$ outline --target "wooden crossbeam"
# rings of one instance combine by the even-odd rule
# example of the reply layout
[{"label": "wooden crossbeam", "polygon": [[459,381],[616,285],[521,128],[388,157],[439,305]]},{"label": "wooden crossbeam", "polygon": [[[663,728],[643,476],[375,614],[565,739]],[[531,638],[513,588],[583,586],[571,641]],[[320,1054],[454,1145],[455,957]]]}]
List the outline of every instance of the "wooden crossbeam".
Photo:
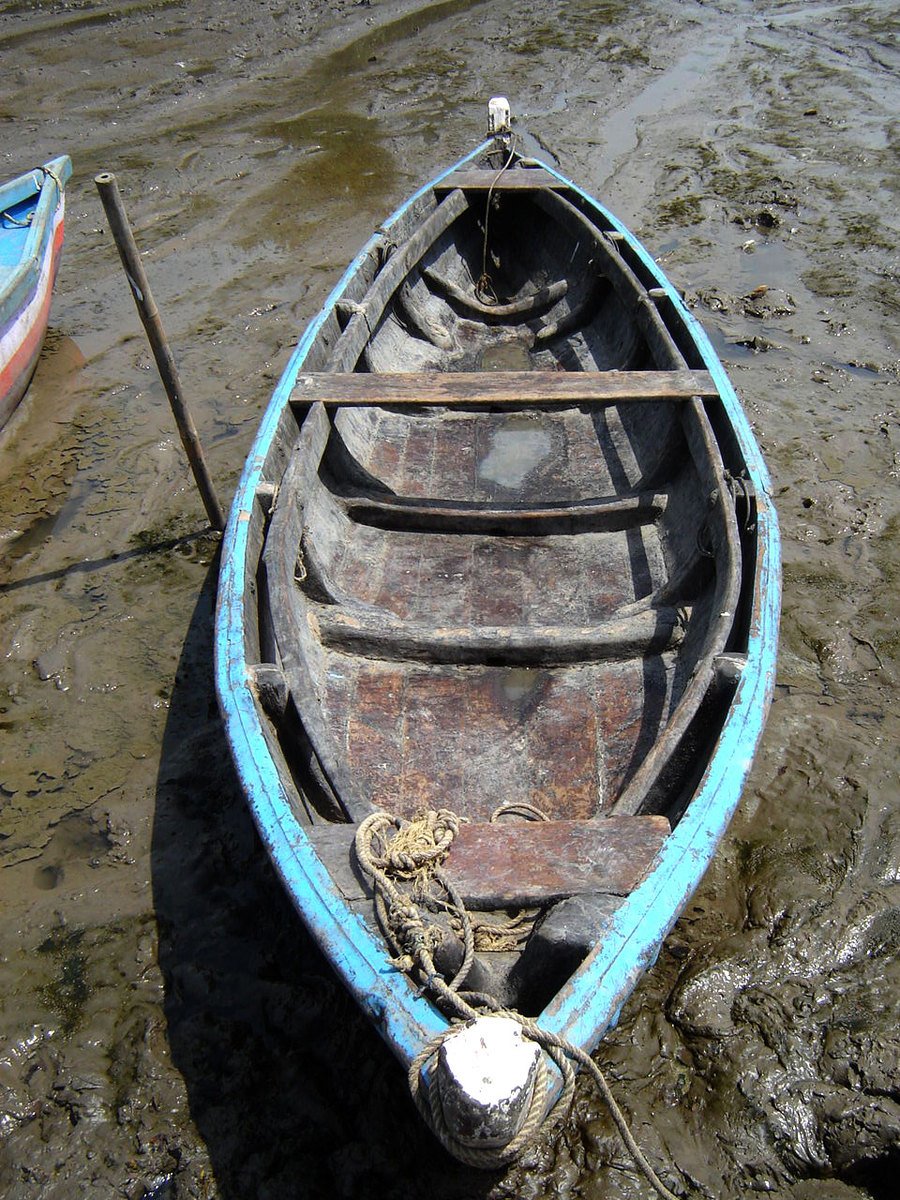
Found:
[{"label": "wooden crossbeam", "polygon": [[387,611],[356,603],[342,605],[330,603],[311,608],[311,627],[322,644],[345,652],[392,660],[519,666],[544,666],[637,658],[675,648],[683,642],[687,622],[685,611],[669,607],[649,608],[624,617],[615,617],[589,625],[444,626],[426,622],[404,620]]},{"label": "wooden crossbeam", "polygon": [[667,494],[646,491],[625,496],[537,505],[504,507],[482,502],[456,503],[443,500],[412,500],[408,497],[384,496],[349,497],[340,501],[351,520],[382,528],[414,532],[485,533],[495,536],[541,536],[596,530],[624,530],[655,522],[667,508]]},{"label": "wooden crossbeam", "polygon": [[320,402],[328,406],[515,406],[595,403],[604,404],[648,400],[683,400],[718,396],[718,391],[709,372],[683,370],[675,371],[647,371],[559,372],[525,371],[393,373],[329,372],[299,374],[291,396],[292,404],[305,405]]},{"label": "wooden crossbeam", "polygon": [[498,170],[470,168],[462,168],[453,172],[435,185],[435,191],[444,191],[458,188],[462,190],[486,190],[494,184],[495,190],[531,190],[539,188],[564,189],[568,186],[548,172],[540,168],[510,169],[498,174]]},{"label": "wooden crossbeam", "polygon": [[[596,893],[626,896],[640,883],[671,830],[668,820],[660,816],[604,817],[590,820],[512,821],[463,824],[450,847],[444,869],[466,904],[476,909],[539,904],[575,894]],[[370,893],[368,882],[354,867],[352,844],[356,829],[355,825],[318,825],[307,832],[346,900],[364,900]]]}]

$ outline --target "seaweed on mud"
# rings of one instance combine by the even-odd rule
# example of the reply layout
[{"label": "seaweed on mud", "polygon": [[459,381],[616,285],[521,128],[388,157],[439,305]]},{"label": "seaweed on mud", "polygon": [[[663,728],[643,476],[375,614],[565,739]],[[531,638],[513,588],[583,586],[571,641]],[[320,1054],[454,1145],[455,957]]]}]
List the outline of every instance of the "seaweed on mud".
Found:
[{"label": "seaweed on mud", "polygon": [[676,197],[658,206],[656,220],[659,225],[665,227],[676,225],[681,226],[687,226],[699,224],[704,220],[703,197],[697,194],[689,194]]},{"label": "seaweed on mud", "polygon": [[63,927],[52,932],[37,948],[38,953],[52,958],[56,967],[56,976],[38,989],[38,993],[46,1004],[60,1019],[62,1033],[68,1035],[75,1031],[81,1022],[84,1008],[90,993],[87,976],[88,960],[82,948],[84,929],[70,929]]},{"label": "seaweed on mud", "polygon": [[880,220],[871,214],[865,215],[860,214],[846,223],[844,229],[847,240],[856,248],[863,251],[870,250],[882,250],[891,253],[895,248],[895,244],[882,225]]},{"label": "seaweed on mud", "polygon": [[536,57],[549,50],[562,51],[578,51],[588,44],[594,45],[598,39],[598,29],[605,27],[616,27],[622,23],[622,16],[627,6],[619,0],[607,0],[603,3],[586,5],[573,1],[562,5],[552,18],[539,23],[534,20],[516,30],[510,31],[509,48],[518,55]]},{"label": "seaweed on mud", "polygon": [[806,287],[816,295],[831,299],[852,297],[858,291],[858,273],[847,263],[840,264],[832,261],[809,269],[803,272],[801,278]]}]

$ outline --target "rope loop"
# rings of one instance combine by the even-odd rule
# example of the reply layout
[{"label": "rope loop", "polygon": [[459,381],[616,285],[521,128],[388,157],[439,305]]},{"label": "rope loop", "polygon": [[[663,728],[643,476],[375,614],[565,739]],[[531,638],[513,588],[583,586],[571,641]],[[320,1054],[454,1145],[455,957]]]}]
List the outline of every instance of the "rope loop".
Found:
[{"label": "rope loop", "polygon": [[502,804],[493,811],[490,817],[490,823],[498,823],[503,816],[517,816],[527,820],[547,822],[551,819],[545,811],[536,806],[524,801],[516,801]]},{"label": "rope loop", "polygon": [[[428,995],[448,1019],[449,1025],[424,1046],[408,1067],[409,1090],[417,1109],[447,1150],[464,1164],[492,1170],[514,1162],[541,1129],[553,1129],[568,1113],[574,1094],[576,1068],[589,1072],[636,1166],[662,1200],[678,1200],[662,1182],[636,1142],[600,1068],[585,1051],[540,1027],[535,1021],[503,1006],[489,995],[462,990],[475,955],[476,930],[460,896],[441,868],[463,819],[448,809],[419,812],[410,822],[378,811],[362,822],[356,834],[355,850],[360,867],[373,881],[376,915],[397,968],[417,978],[422,992]],[[542,1051],[527,1112],[516,1134],[502,1147],[475,1146],[456,1137],[445,1118],[438,1084],[423,1087],[424,1073],[446,1040],[479,1017],[504,1016],[518,1022],[524,1037],[536,1043]],[[437,970],[433,956],[445,933],[439,925],[426,922],[422,907],[442,910],[461,934],[464,950],[462,963],[449,981]],[[541,821],[547,815],[530,805],[499,806],[493,819],[509,814]],[[560,1075],[558,1095],[551,1106],[548,1059]],[[520,940],[524,914],[508,923],[510,931]],[[443,900],[434,893],[434,884],[441,890]]]},{"label": "rope loop", "polygon": [[[402,879],[412,879],[432,865],[437,866],[442,862],[460,826],[461,819],[448,809],[426,811],[418,815],[409,823],[385,813],[375,813],[362,823],[356,835],[356,853],[362,867],[374,878],[380,873],[394,875]],[[389,840],[387,834],[392,827],[396,832]]]},{"label": "rope loop", "polygon": [[56,186],[59,193],[62,194],[63,190],[64,190],[62,182],[53,169],[46,165],[39,168],[39,169],[44,177],[49,178]]}]

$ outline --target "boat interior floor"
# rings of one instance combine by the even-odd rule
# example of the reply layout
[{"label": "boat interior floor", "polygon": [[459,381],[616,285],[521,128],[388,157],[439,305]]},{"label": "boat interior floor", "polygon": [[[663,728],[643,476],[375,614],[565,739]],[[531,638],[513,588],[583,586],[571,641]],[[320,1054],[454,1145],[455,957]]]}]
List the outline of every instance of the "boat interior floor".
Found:
[{"label": "boat interior floor", "polygon": [[[309,409],[283,479],[266,541],[262,586],[269,598],[268,656],[287,681],[278,728],[284,744],[305,737],[304,795],[319,797],[310,836],[349,904],[372,921],[370,892],[353,863],[352,841],[357,823],[377,807],[407,819],[428,808],[451,808],[469,821],[449,864],[469,906],[501,924],[511,911],[529,910],[527,949],[479,954],[472,979],[500,999],[536,1011],[589,951],[621,902],[646,873],[671,826],[666,812],[615,811],[683,699],[695,659],[683,656],[695,609],[714,603],[716,572],[695,535],[681,561],[664,525],[693,489],[685,474],[684,438],[653,454],[635,455],[615,410],[569,407],[522,412],[462,411],[446,414],[365,406],[329,411],[319,402]],[[546,821],[493,820],[498,809],[525,805],[538,810]],[[457,945],[448,930],[446,955],[452,965]]]},{"label": "boat interior floor", "polygon": [[[468,905],[503,926],[513,909],[532,913],[522,945],[479,957],[469,984],[536,1012],[606,930],[621,900],[643,878],[696,781],[697,743],[715,723],[700,719],[720,698],[741,580],[741,548],[734,501],[704,403],[715,392],[708,375],[688,363],[661,317],[659,301],[621,254],[620,242],[557,192],[511,183],[490,243],[505,272],[502,294],[489,303],[474,284],[483,244],[483,173],[441,190],[389,254],[361,269],[314,348],[291,401],[298,428],[282,474],[264,487],[269,520],[258,572],[260,663],[255,680],[299,815],[347,903],[372,921],[370,892],[353,863],[351,848],[356,825],[377,808],[409,819],[425,808],[451,808],[469,821],[450,856]],[[539,811],[542,821],[497,817],[506,806]],[[522,253],[521,229],[533,232],[528,255]]]}]

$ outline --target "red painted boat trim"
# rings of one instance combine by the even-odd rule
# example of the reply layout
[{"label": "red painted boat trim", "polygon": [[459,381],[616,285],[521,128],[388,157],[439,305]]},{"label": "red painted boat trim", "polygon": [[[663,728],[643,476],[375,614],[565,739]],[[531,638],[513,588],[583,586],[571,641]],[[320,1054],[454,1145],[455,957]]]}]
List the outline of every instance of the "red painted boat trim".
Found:
[{"label": "red painted boat trim", "polygon": [[36,286],[28,302],[17,315],[10,328],[0,340],[0,426],[5,423],[23,396],[34,372],[47,329],[53,288],[60,262],[64,233],[64,201],[62,197],[53,224],[52,238],[48,240]]}]

